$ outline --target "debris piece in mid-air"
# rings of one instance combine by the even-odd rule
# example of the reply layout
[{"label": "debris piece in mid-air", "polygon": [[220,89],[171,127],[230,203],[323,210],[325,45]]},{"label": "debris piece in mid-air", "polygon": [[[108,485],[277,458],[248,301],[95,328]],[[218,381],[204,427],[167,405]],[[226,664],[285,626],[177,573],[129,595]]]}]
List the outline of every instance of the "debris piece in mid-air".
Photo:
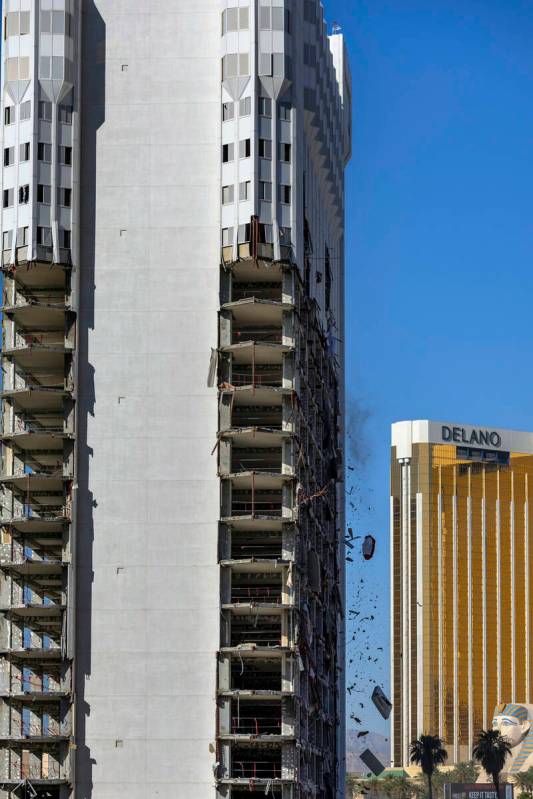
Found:
[{"label": "debris piece in mid-air", "polygon": [[367,535],[363,540],[362,549],[363,556],[365,560],[369,560],[373,557],[375,550],[376,546],[376,542],[375,538],[371,535]]},{"label": "debris piece in mid-air", "polygon": [[392,708],[392,704],[385,694],[381,687],[376,686],[372,694],[372,700],[374,704],[384,719],[388,719],[390,716]]},{"label": "debris piece in mid-air", "polygon": [[373,753],[370,749],[365,749],[359,756],[362,761],[372,772],[375,776],[379,776],[385,769],[385,767]]}]

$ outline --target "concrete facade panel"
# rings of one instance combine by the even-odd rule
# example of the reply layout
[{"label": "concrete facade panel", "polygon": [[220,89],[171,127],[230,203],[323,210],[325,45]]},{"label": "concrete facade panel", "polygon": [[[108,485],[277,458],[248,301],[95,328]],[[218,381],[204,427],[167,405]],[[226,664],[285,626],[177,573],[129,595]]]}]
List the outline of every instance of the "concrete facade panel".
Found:
[{"label": "concrete facade panel", "polygon": [[[82,211],[83,246],[80,350],[82,362],[80,393],[87,448],[81,467],[85,498],[80,509],[80,535],[85,536],[78,602],[79,685],[84,686],[87,715],[77,726],[86,749],[79,756],[77,779],[81,792],[91,783],[90,797],[207,796],[212,792],[215,726],[214,690],[219,636],[217,543],[219,506],[216,456],[211,456],[217,429],[217,394],[206,385],[211,348],[217,345],[217,298],[219,275],[219,181],[217,171],[219,128],[219,0],[168,3],[142,0],[133,6],[124,0],[91,0],[86,4],[85,51],[88,55],[84,69],[84,101],[88,122],[85,136],[94,158],[86,157],[81,184],[95,197]],[[199,74],[203,91],[201,103],[193,92],[175,92],[174,78]],[[165,701],[179,683],[181,693],[174,704]],[[215,145],[206,158],[205,144]]]}]

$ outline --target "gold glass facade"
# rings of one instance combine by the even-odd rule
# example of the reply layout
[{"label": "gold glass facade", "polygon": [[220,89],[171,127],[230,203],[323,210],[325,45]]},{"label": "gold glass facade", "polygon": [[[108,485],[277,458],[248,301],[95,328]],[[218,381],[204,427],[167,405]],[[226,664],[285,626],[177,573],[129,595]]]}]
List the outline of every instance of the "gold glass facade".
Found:
[{"label": "gold glass facade", "polygon": [[533,702],[531,615],[530,611],[533,558],[533,535],[529,523],[533,486],[533,454],[456,444],[412,443],[405,458],[405,448],[393,446],[391,477],[392,638],[393,762],[398,766],[407,764],[409,742],[423,733],[438,734],[446,743],[450,763],[470,759],[473,741],[480,730],[491,727],[493,708],[501,702]]}]

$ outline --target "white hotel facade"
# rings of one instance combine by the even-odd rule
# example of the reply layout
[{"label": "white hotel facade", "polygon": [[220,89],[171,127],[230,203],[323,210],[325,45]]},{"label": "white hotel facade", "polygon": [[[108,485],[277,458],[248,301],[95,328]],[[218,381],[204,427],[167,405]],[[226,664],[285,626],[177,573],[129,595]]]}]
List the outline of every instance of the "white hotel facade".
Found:
[{"label": "white hotel facade", "polygon": [[0,485],[0,797],[104,799],[168,796],[190,799],[268,796],[284,799],[344,796],[344,611],[342,451],[344,406],[344,172],[351,150],[351,84],[343,37],[328,34],[321,3],[315,0],[4,0],[2,63],[2,462]]}]

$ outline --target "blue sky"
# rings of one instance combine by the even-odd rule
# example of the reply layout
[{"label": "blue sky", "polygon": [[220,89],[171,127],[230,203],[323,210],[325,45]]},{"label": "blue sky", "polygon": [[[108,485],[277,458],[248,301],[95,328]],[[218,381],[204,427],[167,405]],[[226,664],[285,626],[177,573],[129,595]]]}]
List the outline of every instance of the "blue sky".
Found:
[{"label": "blue sky", "polygon": [[379,543],[376,558],[366,565],[356,550],[348,584],[352,603],[361,602],[362,615],[374,614],[376,618],[364,623],[350,651],[351,673],[363,694],[352,694],[350,707],[361,719],[361,728],[384,732],[387,728],[367,700],[372,678],[388,687],[389,562],[388,557],[388,478],[390,423],[404,418],[433,418],[533,430],[533,382],[531,325],[533,297],[533,0],[324,0],[328,20],[340,23],[349,47],[353,78],[354,112],[354,156],[347,175],[347,367],[354,435],[360,441],[358,470],[349,473],[353,487],[348,510],[356,535],[373,530]]}]

